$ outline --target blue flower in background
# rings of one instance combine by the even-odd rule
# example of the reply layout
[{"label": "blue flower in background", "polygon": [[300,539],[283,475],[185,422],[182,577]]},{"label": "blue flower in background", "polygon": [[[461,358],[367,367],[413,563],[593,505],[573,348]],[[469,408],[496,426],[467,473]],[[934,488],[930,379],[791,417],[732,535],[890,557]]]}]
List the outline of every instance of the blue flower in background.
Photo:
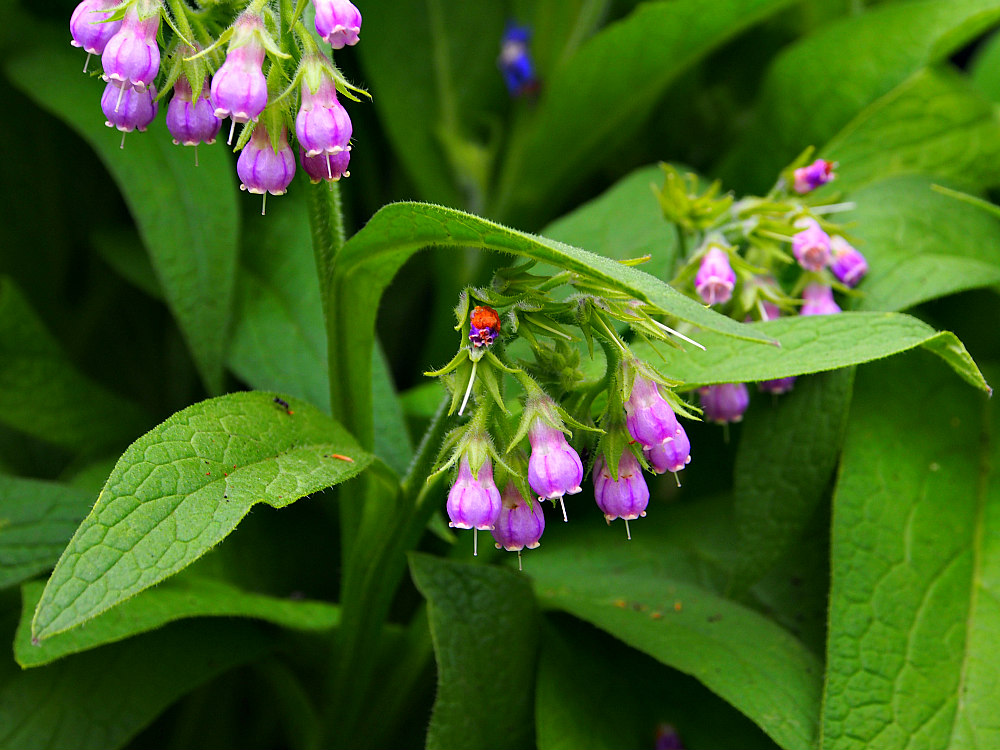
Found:
[{"label": "blue flower in background", "polygon": [[515,97],[536,94],[539,85],[528,45],[532,32],[528,26],[521,26],[514,22],[508,22],[501,41],[501,51],[498,61],[498,66],[503,76],[510,95]]}]

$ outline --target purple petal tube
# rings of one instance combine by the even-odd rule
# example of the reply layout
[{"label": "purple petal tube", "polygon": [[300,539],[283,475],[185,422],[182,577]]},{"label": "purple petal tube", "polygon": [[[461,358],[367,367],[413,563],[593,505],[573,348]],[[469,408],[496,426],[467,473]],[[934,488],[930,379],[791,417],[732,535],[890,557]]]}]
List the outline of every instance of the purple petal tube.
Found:
[{"label": "purple petal tube", "polygon": [[545,521],[541,502],[535,500],[529,508],[529,504],[513,484],[509,483],[501,496],[502,506],[498,519],[492,532],[497,547],[512,551],[519,551],[524,548],[533,549],[539,546],[539,541],[545,527]]},{"label": "purple petal tube", "polygon": [[201,143],[213,144],[221,126],[221,120],[214,115],[214,106],[209,98],[207,78],[197,101],[192,100],[193,92],[186,78],[182,75],[175,84],[173,96],[167,108],[166,123],[174,143],[189,146]]},{"label": "purple petal tube", "polygon": [[156,38],[160,20],[159,12],[144,18],[140,18],[138,5],[132,5],[127,10],[120,29],[108,42],[102,53],[102,63],[105,80],[114,81],[142,91],[152,83],[159,71],[160,53]]},{"label": "purple petal tube", "polygon": [[240,188],[259,195],[266,192],[275,195],[283,195],[294,176],[295,168],[294,154],[287,140],[287,131],[283,126],[276,153],[272,146],[266,127],[260,124],[254,130],[250,140],[240,153],[237,164],[237,171],[242,183]]},{"label": "purple petal tube", "polygon": [[850,287],[855,287],[868,271],[868,264],[863,254],[847,242],[843,237],[835,236],[830,240],[830,247],[832,256],[831,269],[838,280]]},{"label": "purple petal tube", "polygon": [[699,395],[705,418],[710,421],[718,423],[727,423],[741,421],[749,402],[748,388],[742,383],[729,383],[725,384],[706,386],[699,389]]},{"label": "purple petal tube", "polygon": [[637,375],[634,381],[632,391],[625,405],[627,417],[626,426],[632,438],[646,447],[652,447],[661,444],[674,436],[679,428],[674,412],[660,393],[655,382]]},{"label": "purple petal tube", "polygon": [[594,468],[595,499],[608,522],[620,518],[628,521],[644,516],[649,500],[649,489],[643,476],[641,466],[630,450],[626,449],[619,460],[617,481],[613,480],[602,455],[597,458]]},{"label": "purple petal tube", "polygon": [[832,288],[819,283],[815,283],[807,286],[803,291],[802,296],[805,301],[800,310],[800,315],[823,315],[840,313],[841,309],[834,300]]},{"label": "purple petal tube", "polygon": [[122,26],[122,21],[102,22],[112,14],[108,10],[118,4],[115,0],[84,0],[75,8],[70,21],[70,29],[72,38],[71,45],[75,47],[81,47],[90,54],[102,54],[111,38],[115,36]]},{"label": "purple petal tube", "polygon": [[258,35],[263,29],[263,20],[258,16],[248,12],[236,20],[236,29],[223,64],[213,77],[211,87],[211,99],[215,106],[215,116],[219,118],[231,117],[234,122],[256,121],[267,103],[267,83],[262,71],[265,50]]},{"label": "purple petal tube", "polygon": [[660,474],[668,472],[676,472],[684,469],[691,460],[690,451],[690,441],[683,427],[679,426],[678,430],[673,439],[654,447],[645,449],[645,455],[655,473]]},{"label": "purple petal tube", "polygon": [[101,100],[101,106],[106,118],[106,125],[124,132],[130,132],[134,130],[145,131],[157,114],[158,106],[155,101],[156,91],[154,87],[149,87],[141,91],[112,81],[107,84]]},{"label": "purple petal tube", "polygon": [[529,440],[532,448],[528,468],[528,478],[530,486],[541,498],[548,499],[560,498],[566,494],[580,493],[583,476],[583,467],[579,455],[568,443],[563,432],[536,418],[529,431]]},{"label": "purple petal tube", "polygon": [[304,151],[300,149],[299,154],[300,163],[312,183],[316,184],[322,181],[332,182],[337,181],[342,177],[350,177],[348,169],[351,151],[345,150],[332,154],[309,157],[305,156]]},{"label": "purple petal tube", "polygon": [[830,237],[824,232],[816,221],[809,219],[797,225],[805,227],[801,231],[794,235],[792,239],[793,254],[801,266],[808,271],[818,272],[828,265],[830,258]]},{"label": "purple petal tube", "polygon": [[703,258],[695,279],[695,289],[704,302],[709,305],[722,304],[730,300],[736,281],[736,275],[731,266],[728,255],[724,250],[713,246],[707,252]]},{"label": "purple petal tube", "polygon": [[346,110],[337,98],[334,82],[329,77],[324,77],[316,93],[312,93],[307,83],[302,84],[302,104],[296,118],[295,131],[300,146],[308,157],[324,154],[333,154],[349,149],[352,132],[352,123]]},{"label": "purple petal tube", "polygon": [[450,521],[449,526],[455,528],[493,530],[500,516],[502,505],[501,496],[493,480],[492,464],[489,460],[485,461],[480,469],[478,478],[474,477],[467,459],[464,455],[461,459],[457,478],[449,492],[446,506]]},{"label": "purple petal tube", "polygon": [[315,11],[315,25],[317,33],[335,49],[342,49],[345,45],[352,46],[358,43],[362,19],[360,12],[349,0],[313,0]]}]

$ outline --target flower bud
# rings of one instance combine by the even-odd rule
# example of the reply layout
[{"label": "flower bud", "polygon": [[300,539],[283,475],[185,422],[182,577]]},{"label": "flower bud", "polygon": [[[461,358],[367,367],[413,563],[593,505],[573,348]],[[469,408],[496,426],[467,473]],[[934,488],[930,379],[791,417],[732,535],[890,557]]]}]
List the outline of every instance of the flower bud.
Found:
[{"label": "flower bud", "polygon": [[850,287],[854,287],[868,271],[867,261],[862,253],[848,243],[843,237],[835,236],[830,240],[830,248],[832,256],[831,269],[838,280]]},{"label": "flower bud", "polygon": [[193,91],[186,78],[182,75],[175,83],[173,96],[167,108],[166,123],[175,144],[190,146],[202,143],[213,144],[221,126],[221,120],[214,115],[214,106],[209,97],[209,91],[207,78],[197,101],[193,101]]},{"label": "flower bud", "polygon": [[128,7],[119,30],[107,43],[102,54],[102,63],[105,81],[113,81],[143,91],[152,83],[159,71],[160,53],[156,38],[160,20],[159,8],[151,15],[140,17],[139,3],[134,3]]},{"label": "flower bud", "polygon": [[632,438],[646,447],[656,446],[674,437],[679,428],[675,414],[667,402],[660,393],[656,383],[637,374],[630,395],[624,406],[627,414],[626,424],[628,431]]},{"label": "flower bud", "polygon": [[583,475],[582,461],[576,451],[569,445],[563,432],[547,424],[543,420],[536,418],[529,431],[529,441],[532,447],[528,468],[528,478],[531,489],[544,499],[553,499],[560,498],[565,494],[574,494],[580,492]]},{"label": "flower bud", "polygon": [[295,169],[294,154],[287,141],[287,129],[282,127],[277,150],[273,149],[267,129],[263,124],[258,124],[254,129],[250,140],[240,153],[237,164],[237,171],[242,183],[240,188],[256,194],[269,193],[276,196],[284,194],[294,175]]},{"label": "flower bud", "polygon": [[749,396],[747,386],[741,382],[700,387],[699,393],[702,409],[707,420],[718,423],[740,422],[749,403]]},{"label": "flower bud", "polygon": [[628,521],[644,516],[649,500],[649,489],[643,476],[641,465],[627,447],[623,452],[618,465],[618,481],[613,479],[602,454],[596,459],[594,467],[595,500],[609,522],[618,518]]},{"label": "flower bud", "polygon": [[684,469],[691,460],[690,451],[690,442],[685,430],[679,425],[678,430],[673,439],[652,448],[644,449],[646,457],[655,473],[660,474],[668,472],[676,472]]},{"label": "flower bud", "polygon": [[528,46],[530,38],[530,29],[511,22],[506,27],[501,42],[501,51],[498,61],[498,66],[501,72],[510,95],[514,97],[533,94],[538,90],[538,83],[532,58]]},{"label": "flower bud", "polygon": [[75,47],[81,47],[89,54],[102,54],[111,38],[115,36],[122,26],[122,20],[107,22],[103,21],[113,13],[108,10],[119,4],[114,0],[84,0],[76,8],[72,14],[70,22],[70,29],[72,37],[71,45]]},{"label": "flower bud", "polygon": [[797,223],[796,226],[804,228],[792,237],[793,254],[801,266],[806,270],[817,272],[822,270],[830,262],[830,238],[814,219],[806,219]]},{"label": "flower bud", "polygon": [[331,45],[333,49],[342,49],[345,45],[352,46],[358,43],[362,19],[360,12],[355,5],[348,0],[313,0],[315,11],[315,27],[319,36]]},{"label": "flower bud", "polygon": [[313,93],[308,83],[304,79],[302,86],[301,107],[296,117],[295,126],[296,137],[306,156],[311,157],[323,154],[334,154],[342,151],[349,150],[352,133],[352,123],[346,110],[337,98],[334,81],[327,75],[322,75],[317,91]]},{"label": "flower bud", "polygon": [[702,260],[695,279],[695,287],[697,292],[708,305],[723,304],[731,299],[732,293],[736,280],[736,276],[730,264],[728,254],[721,248],[713,246],[708,249]]},{"label": "flower bud", "polygon": [[256,121],[267,103],[267,83],[262,71],[265,49],[260,37],[264,29],[263,21],[260,16],[251,12],[246,12],[235,21],[235,30],[223,64],[212,78],[211,99],[215,107],[215,116],[219,118],[231,117],[234,122]]},{"label": "flower bud", "polygon": [[501,496],[502,506],[498,519],[492,532],[498,549],[503,548],[509,551],[519,551],[524,548],[533,549],[539,546],[539,540],[545,528],[545,522],[541,502],[535,502],[530,506],[512,482],[507,485]]},{"label": "flower bud", "polygon": [[134,130],[145,131],[157,114],[158,106],[155,101],[156,91],[152,86],[142,90],[135,89],[112,80],[107,85],[101,99],[101,107],[107,119],[105,124],[109,127],[114,127],[123,132],[130,132]]},{"label": "flower bud", "polygon": [[464,529],[494,529],[499,518],[502,506],[500,493],[493,480],[492,464],[488,458],[481,466],[477,477],[473,476],[467,456],[462,456],[456,480],[449,492],[446,508],[450,519],[449,527]]},{"label": "flower bud", "polygon": [[351,153],[348,149],[332,154],[323,154],[311,157],[305,156],[305,152],[300,147],[299,154],[300,163],[312,183],[315,184],[325,180],[330,182],[337,181],[342,177],[347,177],[351,175],[347,170]]},{"label": "flower bud", "polygon": [[818,159],[808,166],[794,170],[794,191],[799,194],[805,194],[831,181],[835,176],[833,170],[836,164],[822,159]]},{"label": "flower bud", "polygon": [[807,286],[803,291],[802,296],[805,301],[800,310],[800,315],[823,315],[840,313],[841,309],[834,300],[832,288],[818,283],[814,283]]}]

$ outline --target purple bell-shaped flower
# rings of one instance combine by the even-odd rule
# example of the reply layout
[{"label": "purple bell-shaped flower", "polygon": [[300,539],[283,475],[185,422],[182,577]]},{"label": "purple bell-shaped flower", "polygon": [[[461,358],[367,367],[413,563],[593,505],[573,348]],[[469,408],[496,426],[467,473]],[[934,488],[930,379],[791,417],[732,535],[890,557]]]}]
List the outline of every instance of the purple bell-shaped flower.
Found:
[{"label": "purple bell-shaped flower", "polygon": [[814,283],[807,286],[802,293],[804,303],[800,309],[800,315],[826,315],[840,313],[841,309],[834,300],[832,287],[818,283]]},{"label": "purple bell-shaped flower", "polygon": [[141,91],[112,81],[107,84],[101,100],[101,106],[106,118],[106,125],[122,131],[121,147],[124,148],[124,140],[125,134],[134,130],[145,131],[157,114],[158,106],[155,100],[156,90],[151,86]]},{"label": "purple bell-shaped flower", "polygon": [[261,37],[264,30],[263,19],[258,15],[249,11],[242,14],[235,22],[234,33],[229,45],[224,63],[211,79],[211,100],[215,106],[214,115],[221,119],[230,116],[232,124],[227,143],[231,143],[235,123],[240,122],[256,121],[266,105],[268,96],[266,79],[262,71],[265,50]]},{"label": "purple bell-shaped flower", "polygon": [[185,76],[181,76],[175,83],[173,96],[167,108],[166,123],[175,144],[187,146],[196,146],[200,143],[213,144],[221,126],[221,120],[215,116],[213,104],[209,96],[209,88],[207,78],[197,101],[193,101],[193,91]]},{"label": "purple bell-shaped flower", "polygon": [[[500,493],[494,483],[492,465],[489,459],[485,460],[478,472],[478,476],[473,476],[467,456],[463,456],[460,461],[459,470],[456,480],[449,492],[446,506],[450,521],[449,526],[454,528],[480,530],[493,530],[500,516],[502,505]],[[474,554],[477,554],[477,538],[474,534]]]},{"label": "purple bell-shaped flower", "polygon": [[331,45],[333,49],[340,49],[345,46],[352,46],[358,43],[362,19],[360,12],[355,5],[348,0],[313,0],[315,11],[315,27],[319,36]]},{"label": "purple bell-shaped flower", "polygon": [[539,541],[545,527],[544,513],[540,502],[528,503],[511,481],[501,495],[502,508],[492,533],[496,543],[496,547],[518,552],[519,570],[521,566],[520,555],[523,548],[533,549],[539,546]]},{"label": "purple bell-shaped flower", "polygon": [[818,272],[828,265],[830,258],[830,238],[814,219],[806,219],[796,224],[803,229],[793,236],[792,241],[793,254],[801,266],[808,271]]},{"label": "purple bell-shaped flower", "polygon": [[350,177],[348,169],[351,153],[348,149],[332,154],[323,154],[315,156],[306,156],[304,150],[299,149],[299,161],[313,185],[322,181],[334,182],[343,177]]},{"label": "purple bell-shaped flower", "polygon": [[326,154],[330,155],[350,149],[350,141],[352,134],[352,123],[346,110],[337,98],[334,81],[327,75],[322,75],[318,88],[314,93],[304,79],[302,86],[301,107],[296,117],[295,127],[296,137],[306,156],[310,157]]},{"label": "purple bell-shaped flower", "polygon": [[836,164],[822,159],[818,159],[810,165],[794,170],[794,179],[793,190],[799,194],[806,194],[831,181],[835,176],[833,170]]},{"label": "purple bell-shaped flower", "polygon": [[237,173],[241,180],[241,189],[256,194],[283,195],[295,174],[295,157],[287,139],[287,129],[283,127],[279,136],[277,150],[273,147],[266,127],[259,123],[254,129],[250,140],[240,153],[237,164]]},{"label": "purple bell-shaped flower", "polygon": [[691,460],[690,451],[690,442],[685,430],[679,425],[678,431],[672,439],[659,445],[644,450],[646,457],[655,473],[660,474],[668,472],[675,473],[684,469]]},{"label": "purple bell-shaped flower", "polygon": [[122,20],[104,22],[112,13],[109,9],[114,8],[118,3],[114,0],[84,0],[76,8],[72,14],[70,22],[70,29],[72,38],[71,45],[75,47],[81,47],[88,53],[87,62],[84,67],[84,73],[87,69],[90,56],[94,54],[102,54],[109,41],[121,29]]},{"label": "purple bell-shaped flower", "polygon": [[140,1],[128,6],[119,31],[107,42],[102,54],[102,63],[105,80],[115,82],[142,92],[153,82],[159,71],[160,53],[156,38],[160,20],[159,3],[146,4]]},{"label": "purple bell-shaped flower", "polygon": [[608,523],[618,518],[625,520],[628,539],[630,539],[628,521],[644,516],[649,500],[649,490],[642,472],[642,466],[627,447],[623,452],[618,464],[618,479],[614,481],[602,454],[596,459],[593,471],[595,490],[595,499]]},{"label": "purple bell-shaped flower", "polygon": [[728,254],[721,248],[713,246],[708,249],[702,260],[695,278],[695,289],[704,302],[709,305],[722,304],[730,300],[736,281],[736,275],[730,263]]},{"label": "purple bell-shaped flower", "polygon": [[679,428],[675,414],[667,402],[660,393],[655,382],[636,374],[630,396],[625,403],[627,429],[632,438],[646,447],[653,447],[673,438]]},{"label": "purple bell-shaped flower", "polygon": [[[583,469],[582,462],[577,452],[569,445],[563,432],[540,419],[536,418],[529,429],[529,441],[532,447],[528,467],[528,483],[541,499],[561,500],[565,494],[575,494],[581,491],[581,483],[583,479]],[[565,521],[565,505],[563,511]]]},{"label": "purple bell-shaped flower", "polygon": [[841,282],[850,287],[856,286],[868,271],[868,264],[863,254],[851,245],[842,236],[833,236],[830,242],[830,248],[832,257],[831,268],[834,274]]},{"label": "purple bell-shaped flower", "polygon": [[721,424],[741,421],[744,414],[749,404],[749,396],[747,386],[742,383],[729,383],[725,384],[705,386],[698,389],[702,408],[706,419]]}]

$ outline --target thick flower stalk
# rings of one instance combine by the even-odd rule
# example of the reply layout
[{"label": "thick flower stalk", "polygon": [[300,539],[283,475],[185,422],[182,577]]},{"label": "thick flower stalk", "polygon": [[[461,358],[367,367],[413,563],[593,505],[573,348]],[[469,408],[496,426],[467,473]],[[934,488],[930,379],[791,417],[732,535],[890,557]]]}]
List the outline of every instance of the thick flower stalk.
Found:
[{"label": "thick flower stalk", "polygon": [[102,63],[105,80],[121,84],[122,89],[133,88],[141,92],[151,85],[159,72],[160,52],[156,37],[160,22],[161,3],[155,0],[133,0],[126,10],[120,29],[107,43],[102,54]]},{"label": "thick flower stalk", "polygon": [[346,46],[352,46],[358,43],[362,19],[360,12],[355,5],[348,0],[312,0],[315,8],[315,26],[317,34],[334,49],[340,49]]}]

